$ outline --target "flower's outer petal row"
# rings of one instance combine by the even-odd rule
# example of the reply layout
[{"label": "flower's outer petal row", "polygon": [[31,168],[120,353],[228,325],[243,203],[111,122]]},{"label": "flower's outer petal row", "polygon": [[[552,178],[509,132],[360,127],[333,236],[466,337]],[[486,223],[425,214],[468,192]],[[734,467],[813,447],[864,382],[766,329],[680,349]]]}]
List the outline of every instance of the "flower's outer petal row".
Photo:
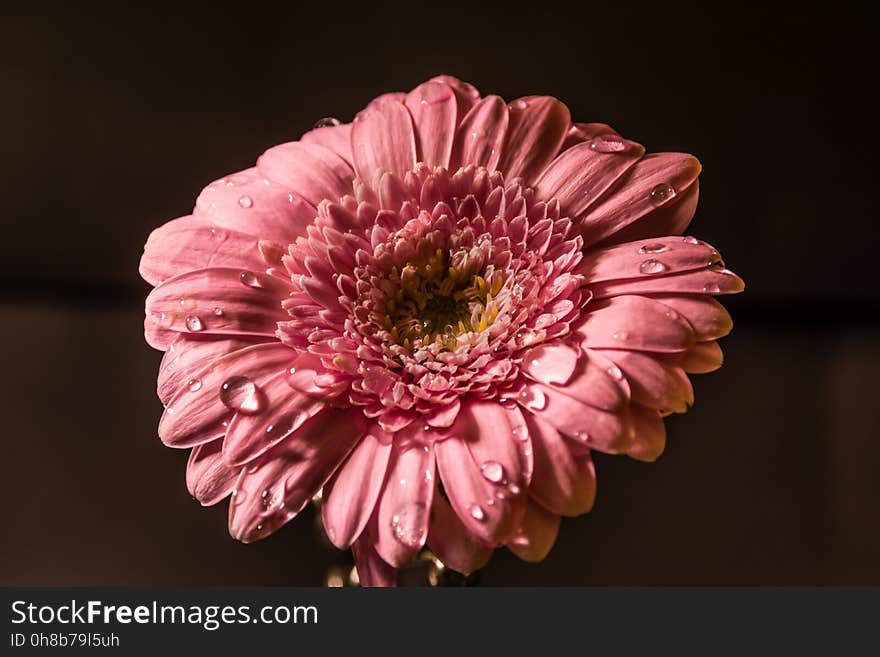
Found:
[{"label": "flower's outer petal row", "polygon": [[391,437],[374,424],[324,488],[322,511],[323,523],[329,540],[340,549],[346,549],[360,536],[373,512],[384,482],[391,451]]},{"label": "flower's outer petal row", "polygon": [[216,228],[203,219],[190,215],[173,220],[154,230],[148,237],[138,271],[146,281],[154,286],[183,272],[212,267],[234,266],[260,270],[266,266],[258,248],[258,239],[252,235],[231,230]]},{"label": "flower's outer petal row", "polygon": [[386,479],[375,508],[376,526],[376,550],[388,564],[399,567],[412,561],[423,546],[427,537],[430,512],[435,486],[435,462],[433,444],[422,442],[423,429],[415,422],[396,436],[386,474]]},{"label": "flower's outer petal row", "polygon": [[348,123],[335,126],[325,126],[317,128],[303,134],[300,141],[307,144],[314,144],[325,148],[333,152],[341,158],[353,169],[353,157],[351,149],[351,138],[352,124]]},{"label": "flower's outer petal row", "polygon": [[288,385],[286,372],[282,371],[262,384],[260,394],[264,396],[263,404],[265,408],[261,412],[253,414],[239,413],[230,421],[223,444],[223,458],[231,465],[243,465],[258,457],[289,436],[295,439],[297,432],[307,420],[321,411],[326,406],[322,399],[304,394]]},{"label": "flower's outer petal row", "polygon": [[613,128],[606,124],[602,123],[580,123],[574,122],[569,128],[562,146],[561,150],[564,151],[573,146],[582,142],[589,141],[598,136],[605,135],[609,135],[613,136],[618,134]]},{"label": "flower's outer petal row", "polygon": [[535,184],[535,189],[539,198],[548,199],[557,199],[561,205],[564,215],[573,218],[581,217],[586,210],[623,175],[638,163],[644,154],[644,147],[637,143],[620,138],[614,145],[621,150],[606,152],[595,148],[593,141],[580,143],[564,151],[549,164]]},{"label": "flower's outer petal row", "polygon": [[701,169],[699,161],[691,155],[680,153],[653,153],[645,156],[633,166],[585,210],[582,216],[572,217],[579,220],[585,245],[590,246],[612,235],[658,208],[670,205],[696,181]]},{"label": "flower's outer petal row", "polygon": [[417,151],[417,161],[422,162],[431,167],[439,166],[448,168],[453,140],[456,131],[457,111],[456,94],[449,85],[438,81],[430,81],[418,86],[406,96],[404,102],[411,116],[415,132]]},{"label": "flower's outer petal row", "polygon": [[448,567],[458,572],[468,575],[485,566],[491,558],[493,548],[469,531],[447,501],[439,492],[435,491],[433,500],[427,544],[433,553]]},{"label": "flower's outer petal row", "polygon": [[455,136],[450,162],[452,171],[464,166],[482,166],[491,171],[495,170],[500,158],[508,126],[509,116],[506,103],[499,96],[488,96],[474,105],[461,122]]},{"label": "flower's outer petal row", "polygon": [[392,587],[397,585],[397,569],[390,565],[380,557],[374,546],[371,534],[368,527],[352,545],[352,550],[357,570],[360,586],[369,588],[376,587]]},{"label": "flower's outer petal row", "polygon": [[664,236],[684,234],[696,211],[699,194],[699,180],[697,179],[682,192],[675,195],[673,199],[643,214],[598,243],[598,247]]},{"label": "flower's outer petal row", "polygon": [[247,337],[219,338],[215,336],[205,336],[178,334],[162,358],[157,378],[157,395],[162,403],[166,405],[178,390],[185,385],[199,386],[201,382],[195,379],[197,373],[218,358],[240,349],[267,341],[265,338]]},{"label": "flower's outer petal row", "polygon": [[279,278],[245,269],[213,267],[184,273],[167,280],[152,290],[145,302],[145,325],[157,327],[169,332],[205,335],[251,335],[269,338],[274,337],[278,321],[287,317],[278,301],[289,293],[290,285]]},{"label": "flower's outer petal row", "polygon": [[645,278],[702,269],[721,262],[720,253],[713,247],[692,237],[670,236],[655,238],[589,250],[582,259],[577,271],[588,280],[591,288],[597,284],[610,281]]},{"label": "flower's outer petal row", "polygon": [[553,546],[558,535],[561,519],[559,515],[548,510],[533,499],[529,499],[519,527],[513,538],[507,543],[507,547],[515,554],[526,562],[540,562],[546,557]]},{"label": "flower's outer petal row", "polygon": [[297,515],[331,476],[357,442],[361,439],[366,428],[363,414],[357,409],[327,409],[308,420],[297,432],[268,452],[252,466],[244,468],[236,484],[236,490],[229,508],[229,530],[233,537],[246,543],[266,537]]},{"label": "flower's outer petal row", "polygon": [[609,349],[601,351],[618,366],[628,381],[631,391],[632,402],[667,413],[671,412],[684,413],[694,401],[691,383],[682,368],[646,353],[634,351]]},{"label": "flower's outer petal row", "polygon": [[354,174],[348,163],[341,157],[329,149],[314,143],[300,142],[289,142],[269,149],[258,159],[257,166],[260,173],[271,181],[279,183],[307,201],[311,206],[316,207],[323,199],[335,199],[351,193]]},{"label": "flower's outer petal row", "polygon": [[581,338],[584,348],[612,348],[659,352],[679,352],[687,350],[694,342],[694,333],[689,323],[679,314],[668,306],[652,299],[631,295],[622,295],[592,303],[585,319],[576,329],[576,335]]},{"label": "flower's outer petal row", "polygon": [[230,466],[222,459],[222,440],[217,440],[195,446],[191,451],[186,470],[186,482],[189,493],[204,506],[210,506],[218,503],[230,494],[240,473],[240,468]]},{"label": "flower's outer petal row", "polygon": [[[352,147],[355,169],[358,177],[365,181],[371,181],[375,172],[382,170],[391,172],[402,179],[406,173],[413,168],[416,162],[416,140],[411,117],[402,101],[388,100],[371,109],[365,110],[353,124],[352,135]],[[324,198],[335,198],[329,195]],[[339,193],[336,198],[343,196]]]},{"label": "flower's outer petal row", "polygon": [[740,293],[745,287],[743,280],[733,272],[727,269],[707,267],[706,268],[673,273],[614,280],[590,284],[589,288],[595,300],[603,299],[623,295],[637,295],[674,294],[688,295],[701,294],[711,295]]},{"label": "flower's outer petal row", "polygon": [[530,186],[557,155],[564,141],[571,122],[568,108],[555,98],[543,96],[533,96],[516,100],[509,104],[509,124],[501,157],[498,166],[508,180],[520,177]]},{"label": "flower's outer petal row", "polygon": [[656,460],[662,453],[665,447],[666,439],[665,427],[662,415],[658,410],[637,404],[633,404],[631,409],[634,431],[634,441],[627,453],[631,457],[638,460],[650,462]]},{"label": "flower's outer petal row", "polygon": [[439,75],[431,78],[430,82],[439,82],[447,85],[452,88],[456,95],[458,112],[457,123],[460,123],[462,118],[480,98],[479,91],[472,85],[452,76],[446,75]]},{"label": "flower's outer petal row", "polygon": [[572,443],[561,436],[558,431],[540,417],[533,414],[526,414],[526,420],[534,451],[534,472],[529,491],[530,495],[544,507],[555,514],[567,516],[576,516],[587,512],[592,508],[596,491],[595,470],[588,451],[578,450],[577,454],[572,451]]},{"label": "flower's outer petal row", "polygon": [[600,410],[614,413],[623,409],[629,402],[631,392],[624,376],[616,365],[599,351],[583,348],[575,369],[567,383],[563,386],[554,385],[552,382],[547,385],[559,392]]},{"label": "flower's outer petal row", "polygon": [[518,410],[505,408],[496,402],[482,401],[469,401],[464,404],[455,425],[450,429],[450,437],[437,443],[436,450],[438,469],[451,505],[468,531],[486,542],[496,544],[505,542],[517,527],[524,508],[525,492],[532,471],[532,451],[524,420]]},{"label": "flower's outer petal row", "polygon": [[282,244],[290,243],[305,232],[316,216],[315,206],[303,199],[302,194],[268,178],[255,167],[222,178],[208,185],[201,193],[197,199],[193,215],[206,221],[215,227],[247,234]]},{"label": "flower's outer petal row", "polygon": [[193,380],[200,385],[184,386],[171,398],[159,424],[159,436],[165,444],[174,447],[188,447],[208,441],[225,433],[222,423],[234,412],[221,401],[220,393],[223,383],[233,376],[247,376],[258,388],[286,367],[296,358],[296,353],[280,343],[272,342],[241,349],[216,359],[193,375]]}]

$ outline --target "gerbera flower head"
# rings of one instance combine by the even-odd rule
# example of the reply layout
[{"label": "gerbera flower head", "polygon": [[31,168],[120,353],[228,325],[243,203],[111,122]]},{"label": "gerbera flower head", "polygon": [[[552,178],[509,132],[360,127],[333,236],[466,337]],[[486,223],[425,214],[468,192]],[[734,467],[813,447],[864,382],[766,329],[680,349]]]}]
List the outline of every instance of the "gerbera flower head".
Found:
[{"label": "gerbera flower head", "polygon": [[683,234],[695,211],[700,164],[688,154],[651,154],[603,124],[572,123],[567,107],[552,97],[527,97],[509,103],[444,75],[405,93],[386,94],[371,102],[350,124],[325,118],[299,140],[268,149],[254,167],[219,179],[203,190],[191,215],[173,220],[151,233],[141,263],[141,275],[155,287],[146,301],[145,338],[164,352],[157,388],[165,407],[158,434],[168,446],[192,449],[187,470],[188,490],[206,506],[229,497],[229,531],[245,543],[265,537],[291,519],[322,489],[324,527],[334,545],[353,548],[362,584],[386,584],[427,545],[444,564],[465,574],[484,566],[495,547],[506,546],[526,560],[542,560],[555,540],[561,517],[588,512],[596,495],[592,450],[654,460],[665,447],[664,415],[687,410],[694,396],[686,373],[709,372],[722,364],[716,340],[731,330],[730,317],[712,295],[742,291],[743,285],[710,245]]}]

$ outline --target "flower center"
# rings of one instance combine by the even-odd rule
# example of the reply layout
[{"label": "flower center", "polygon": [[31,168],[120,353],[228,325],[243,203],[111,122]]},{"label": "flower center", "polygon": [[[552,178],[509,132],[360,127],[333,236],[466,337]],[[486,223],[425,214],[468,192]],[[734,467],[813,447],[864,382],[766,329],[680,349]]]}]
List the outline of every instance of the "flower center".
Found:
[{"label": "flower center", "polygon": [[[485,331],[499,314],[498,303],[492,303],[503,286],[503,278],[497,275],[490,283],[481,275],[467,266],[467,256],[462,248],[453,254],[444,249],[437,249],[426,258],[407,262],[401,269],[394,265],[385,280],[394,291],[385,305],[384,316],[379,318],[389,331],[392,340],[408,350],[426,346],[432,343],[449,350],[456,350],[459,335]],[[465,263],[465,269],[460,269],[450,262]]]}]

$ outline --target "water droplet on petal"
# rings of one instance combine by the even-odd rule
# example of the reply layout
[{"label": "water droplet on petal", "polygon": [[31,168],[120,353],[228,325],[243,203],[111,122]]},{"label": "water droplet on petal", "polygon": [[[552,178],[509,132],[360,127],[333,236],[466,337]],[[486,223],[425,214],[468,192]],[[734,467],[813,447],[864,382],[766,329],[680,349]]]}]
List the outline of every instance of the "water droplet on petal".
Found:
[{"label": "water droplet on petal", "polygon": [[590,148],[595,151],[602,153],[620,153],[628,150],[629,146],[621,136],[613,134],[606,134],[594,136],[590,142]]},{"label": "water droplet on petal", "polygon": [[272,503],[272,497],[271,490],[267,488],[262,491],[261,496],[261,504],[264,509],[268,509]]},{"label": "water droplet on petal", "polygon": [[522,404],[523,405],[532,410],[538,411],[543,410],[546,405],[546,397],[542,391],[538,388],[524,388],[519,394],[519,398]]},{"label": "water droplet on petal", "polygon": [[504,478],[504,469],[501,463],[494,461],[487,461],[481,465],[481,471],[484,478],[493,483],[500,483]]},{"label": "water droplet on petal", "polygon": [[657,274],[665,271],[669,268],[665,264],[655,259],[647,259],[640,264],[639,271],[643,274]]},{"label": "water droplet on petal", "polygon": [[515,110],[520,111],[526,109],[528,105],[526,101],[522,99],[518,99],[511,103],[510,107]]},{"label": "water droplet on petal", "polygon": [[262,283],[256,274],[250,271],[243,271],[240,275],[240,280],[243,285],[254,288],[262,288]]},{"label": "water droplet on petal", "polygon": [[202,383],[200,379],[192,379],[187,382],[188,389],[192,392],[196,392],[202,388]]},{"label": "water droplet on petal", "polygon": [[185,323],[186,327],[189,331],[196,332],[204,330],[204,325],[201,319],[197,316],[193,315],[190,315],[185,318]]},{"label": "water droplet on petal", "polygon": [[692,236],[686,236],[682,238],[682,242],[690,244],[695,245],[699,244],[699,240],[696,238]]},{"label": "water droplet on petal", "polygon": [[613,340],[623,341],[627,339],[630,335],[625,331],[616,331],[611,336]]},{"label": "water droplet on petal", "polygon": [[520,487],[516,484],[512,483],[508,486],[508,491],[509,491],[511,495],[518,495],[521,491]]},{"label": "water droplet on petal", "polygon": [[222,403],[232,410],[246,414],[253,414],[259,412],[262,408],[262,393],[255,383],[245,376],[234,376],[229,378],[221,385],[220,394],[220,399]]},{"label": "water droplet on petal", "polygon": [[399,509],[392,516],[390,524],[394,537],[402,544],[411,548],[419,548],[424,543],[426,536],[426,506],[421,503],[408,503]]},{"label": "water droplet on petal", "polygon": [[481,506],[477,505],[472,505],[469,510],[470,515],[476,520],[480,521],[484,520],[486,516],[484,511]]},{"label": "water droplet on petal", "polygon": [[664,252],[667,248],[664,244],[660,243],[651,243],[643,245],[639,249],[639,253],[641,254],[654,253]]},{"label": "water droplet on petal", "polygon": [[669,199],[676,195],[673,187],[667,183],[661,183],[652,188],[650,195],[650,200],[656,205],[661,205]]},{"label": "water droplet on petal", "polygon": [[245,195],[239,198],[238,203],[240,207],[245,208],[251,208],[253,205],[253,201],[250,197]]},{"label": "water droplet on petal", "polygon": [[324,117],[316,121],[312,128],[315,129],[326,127],[333,127],[341,125],[342,122],[337,118],[333,117]]},{"label": "water droplet on petal", "polygon": [[715,294],[720,294],[720,288],[718,284],[713,282],[710,282],[705,285],[703,289],[704,293]]},{"label": "water droplet on petal", "polygon": [[222,309],[216,306],[213,310],[213,314],[218,317],[220,317],[224,314]]},{"label": "water droplet on petal", "polygon": [[612,366],[607,369],[608,374],[613,378],[617,380],[623,380],[623,374],[620,368],[616,366]]},{"label": "water droplet on petal", "polygon": [[589,434],[585,431],[577,431],[574,436],[575,439],[582,443],[588,443],[590,439]]}]

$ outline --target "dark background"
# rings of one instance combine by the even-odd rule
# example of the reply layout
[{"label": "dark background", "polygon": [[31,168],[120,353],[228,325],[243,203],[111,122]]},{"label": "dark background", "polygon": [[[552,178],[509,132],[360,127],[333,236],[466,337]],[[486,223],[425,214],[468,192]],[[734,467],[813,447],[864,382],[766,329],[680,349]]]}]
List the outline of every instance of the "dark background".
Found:
[{"label": "dark background", "polygon": [[591,515],[565,522],[557,545],[543,564],[527,566],[501,550],[483,575],[486,584],[880,584],[880,439],[876,376],[880,367],[880,252],[874,160],[876,114],[867,94],[875,83],[867,18],[837,2],[821,11],[809,5],[756,9],[613,2],[565,4],[543,1],[532,6],[435,3],[402,4],[248,3],[110,9],[97,3],[78,9],[50,4],[3,3],[0,24],[0,184],[3,191],[0,285],[3,540],[0,549],[0,584],[317,584],[338,556],[315,540],[311,511],[259,545],[241,546],[225,534],[225,504],[206,511],[190,500],[183,481],[186,454],[162,447],[154,431],[161,409],[153,388],[160,355],[142,343],[143,299],[149,289],[136,274],[141,248],[151,228],[189,211],[201,187],[214,178],[249,166],[266,147],[298,136],[327,114],[349,120],[369,99],[386,90],[407,90],[438,72],[454,74],[506,99],[540,92],[559,96],[578,120],[608,122],[652,151],[688,150],[702,159],[701,202],[692,231],[716,246],[747,283],[745,294],[727,300],[737,327],[723,343],[728,362],[720,372],[696,378],[697,404],[689,415],[670,419],[668,452],[655,464],[598,456],[599,498]]}]

